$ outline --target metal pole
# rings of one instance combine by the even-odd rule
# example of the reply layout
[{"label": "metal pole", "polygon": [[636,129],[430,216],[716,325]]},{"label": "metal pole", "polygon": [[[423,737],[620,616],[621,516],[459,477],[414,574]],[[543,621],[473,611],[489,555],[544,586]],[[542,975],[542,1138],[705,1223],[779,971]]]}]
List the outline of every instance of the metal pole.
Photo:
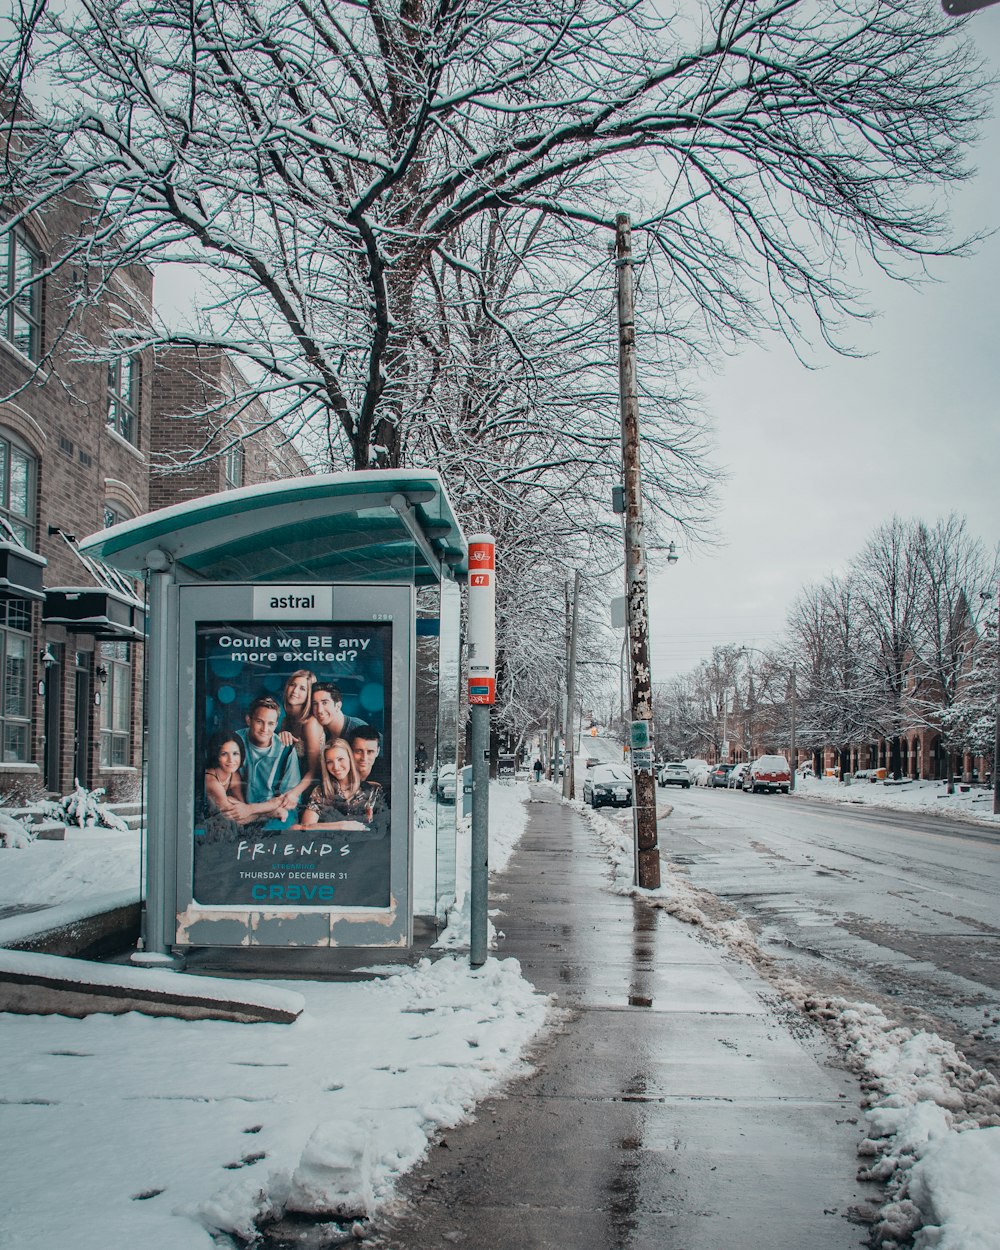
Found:
[{"label": "metal pole", "polygon": [[488,880],[489,766],[490,707],[486,705],[474,705],[470,708],[472,765],[471,857],[470,942],[470,962],[473,967],[481,966],[486,962],[488,947]]},{"label": "metal pole", "polygon": [[[630,218],[624,213],[616,217],[617,304],[619,339],[619,370],[622,434],[625,540],[627,634],[629,641],[632,722],[647,722],[646,740],[652,748],[652,688],[648,633],[647,571],[643,539],[642,495],[639,445],[637,377],[635,347],[633,272]],[[657,837],[655,779],[652,767],[636,768],[633,745],[633,807],[637,885],[651,890],[660,886],[660,864]]]},{"label": "metal pole", "polygon": [[176,776],[171,774],[166,762],[176,755],[177,716],[177,664],[178,644],[174,576],[170,557],[158,549],[148,554],[149,582],[149,637],[146,660],[149,666],[147,703],[149,767],[146,850],[146,889],[143,949],[130,955],[133,963],[178,969],[184,967],[184,960],[170,951],[170,922],[175,914],[171,886],[174,876],[172,857],[176,855]]},{"label": "metal pole", "polygon": [[790,791],[794,793],[796,786],[796,757],[797,753],[796,734],[797,693],[796,684],[796,662],[793,661],[791,669],[791,697],[790,720]]},{"label": "metal pole", "polygon": [[468,641],[468,698],[470,706],[470,729],[472,760],[470,923],[470,964],[476,968],[486,962],[488,947],[488,860],[490,713],[495,700],[495,544],[492,534],[477,534],[468,537],[469,587],[467,637]]}]

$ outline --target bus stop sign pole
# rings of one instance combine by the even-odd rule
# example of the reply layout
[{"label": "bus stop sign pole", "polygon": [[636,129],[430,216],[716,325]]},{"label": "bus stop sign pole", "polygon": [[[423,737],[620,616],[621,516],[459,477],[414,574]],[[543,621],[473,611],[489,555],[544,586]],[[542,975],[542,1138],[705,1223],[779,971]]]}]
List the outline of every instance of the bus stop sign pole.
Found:
[{"label": "bus stop sign pole", "polygon": [[470,937],[470,963],[474,968],[486,962],[488,943],[488,852],[490,712],[495,700],[495,541],[491,534],[477,534],[469,537],[468,652],[468,698],[470,706],[472,766]]}]

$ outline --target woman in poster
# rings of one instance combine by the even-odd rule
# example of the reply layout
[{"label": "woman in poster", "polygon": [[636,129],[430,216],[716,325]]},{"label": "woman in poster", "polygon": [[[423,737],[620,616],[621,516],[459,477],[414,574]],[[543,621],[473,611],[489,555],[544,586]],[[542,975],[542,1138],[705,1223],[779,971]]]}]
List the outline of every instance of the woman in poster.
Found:
[{"label": "woman in poster", "polygon": [[314,790],[302,816],[301,827],[359,832],[371,830],[382,805],[382,791],[377,782],[361,782],[353,753],[348,741],[337,738],[328,744],[322,754],[321,780]]},{"label": "woman in poster", "polygon": [[284,745],[294,745],[302,777],[315,781],[321,774],[321,755],[325,739],[325,733],[312,713],[311,706],[312,689],[317,679],[312,670],[300,669],[292,673],[285,683],[282,695],[283,716],[278,737]]},{"label": "woman in poster", "polygon": [[207,755],[207,766],[204,779],[207,813],[206,834],[213,834],[217,837],[238,832],[253,821],[266,819],[274,814],[274,803],[247,803],[240,771],[243,761],[243,744],[235,734],[224,730],[211,741]]}]

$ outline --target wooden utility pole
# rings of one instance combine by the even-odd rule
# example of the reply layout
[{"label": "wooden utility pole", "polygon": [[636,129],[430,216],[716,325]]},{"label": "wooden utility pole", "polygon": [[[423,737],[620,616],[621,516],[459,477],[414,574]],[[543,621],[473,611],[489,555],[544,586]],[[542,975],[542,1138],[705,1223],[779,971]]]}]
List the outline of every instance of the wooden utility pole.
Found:
[{"label": "wooden utility pole", "polygon": [[657,836],[655,777],[653,768],[652,687],[649,642],[647,571],[643,537],[641,473],[640,468],[633,281],[630,218],[624,213],[616,217],[616,249],[620,392],[621,409],[625,534],[626,612],[631,698],[631,722],[630,750],[633,774],[633,803],[636,881],[641,888],[654,889],[660,886],[660,863]]},{"label": "wooden utility pole", "polygon": [[574,579],[573,600],[571,610],[569,603],[569,585],[566,583],[567,633],[567,671],[566,724],[564,754],[565,763],[563,793],[565,798],[575,799],[575,761],[576,739],[573,722],[576,696],[576,666],[578,607],[580,583],[580,572],[576,569]]},{"label": "wooden utility pole", "polygon": [[993,811],[994,815],[1000,815],[1000,589],[998,589],[998,602],[996,662],[997,666],[996,681],[996,698],[993,766]]}]

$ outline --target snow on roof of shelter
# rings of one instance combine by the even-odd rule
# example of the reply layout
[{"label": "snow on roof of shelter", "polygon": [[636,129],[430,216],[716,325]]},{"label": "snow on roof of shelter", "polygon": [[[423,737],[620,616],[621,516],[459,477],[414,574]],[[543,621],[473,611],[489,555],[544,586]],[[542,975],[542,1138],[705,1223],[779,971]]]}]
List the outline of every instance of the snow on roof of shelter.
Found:
[{"label": "snow on roof of shelter", "polygon": [[418,585],[440,581],[452,570],[463,574],[467,568],[467,542],[447,497],[440,475],[435,471],[375,470],[300,477],[220,492],[157,510],[91,535],[80,542],[80,550],[126,572],[137,573],[148,567],[151,551],[163,551],[192,579],[214,581],[412,581]]}]

